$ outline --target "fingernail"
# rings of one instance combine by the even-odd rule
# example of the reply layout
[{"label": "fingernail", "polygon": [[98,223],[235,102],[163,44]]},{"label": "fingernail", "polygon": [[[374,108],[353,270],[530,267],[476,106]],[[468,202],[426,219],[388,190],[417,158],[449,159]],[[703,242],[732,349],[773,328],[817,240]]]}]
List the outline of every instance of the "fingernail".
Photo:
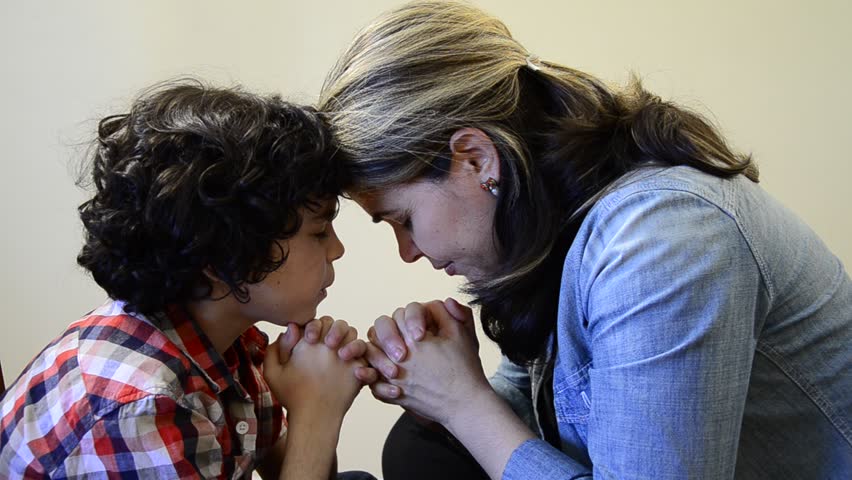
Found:
[{"label": "fingernail", "polygon": [[397,361],[401,361],[403,358],[405,353],[403,349],[399,347],[394,347],[392,351],[393,358]]},{"label": "fingernail", "polygon": [[399,388],[395,386],[391,386],[388,390],[389,395],[393,397],[398,397],[400,393]]},{"label": "fingernail", "polygon": [[422,339],[424,335],[424,331],[422,328],[416,327],[411,330],[411,334],[414,338],[418,340]]}]

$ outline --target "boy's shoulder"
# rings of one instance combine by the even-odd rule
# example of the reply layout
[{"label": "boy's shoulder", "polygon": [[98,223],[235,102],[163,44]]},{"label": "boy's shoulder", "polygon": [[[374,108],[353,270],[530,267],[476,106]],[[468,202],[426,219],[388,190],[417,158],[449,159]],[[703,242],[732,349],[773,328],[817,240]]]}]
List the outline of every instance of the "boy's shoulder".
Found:
[{"label": "boy's shoulder", "polygon": [[34,358],[0,401],[0,429],[10,441],[0,451],[0,464],[16,456],[28,457],[47,469],[58,468],[64,459],[101,419],[116,415],[129,408],[137,415],[154,415],[159,405],[157,398],[169,397],[169,403],[180,404],[190,401],[187,397],[195,390],[207,393],[206,382],[193,373],[192,362],[162,329],[143,316],[125,313],[120,302],[108,302],[71,325]]},{"label": "boy's shoulder", "polygon": [[[31,362],[7,393],[7,397],[24,397],[14,401],[10,398],[4,398],[2,416],[5,417],[10,403],[36,405],[46,400],[45,405],[58,406],[57,401],[67,407],[72,400],[90,405],[91,413],[96,418],[105,415],[124,404],[130,403],[150,395],[180,395],[192,367],[191,362],[176,344],[157,326],[144,316],[126,313],[121,302],[110,301],[71,324],[58,338],[45,347]],[[62,399],[51,397],[62,391]]]},{"label": "boy's shoulder", "polygon": [[70,340],[76,343],[76,355],[80,378],[85,385],[88,392],[97,394],[106,401],[121,404],[131,402],[152,394],[172,396],[181,395],[186,379],[192,368],[191,361],[176,343],[160,327],[144,316],[126,313],[121,302],[108,302],[70,326],[66,333],[74,336]]}]

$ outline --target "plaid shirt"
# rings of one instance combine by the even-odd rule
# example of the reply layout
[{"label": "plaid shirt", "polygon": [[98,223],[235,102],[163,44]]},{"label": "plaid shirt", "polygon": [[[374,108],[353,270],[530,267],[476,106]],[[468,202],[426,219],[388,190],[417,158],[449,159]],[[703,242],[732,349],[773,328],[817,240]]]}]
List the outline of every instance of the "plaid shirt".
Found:
[{"label": "plaid shirt", "polygon": [[283,409],[274,399],[259,369],[269,339],[254,326],[244,333],[221,357],[195,323],[176,307],[151,319],[125,313],[120,302],[109,302],[72,325],[33,360],[0,400],[0,478],[232,478],[249,477],[258,459],[284,432]]}]

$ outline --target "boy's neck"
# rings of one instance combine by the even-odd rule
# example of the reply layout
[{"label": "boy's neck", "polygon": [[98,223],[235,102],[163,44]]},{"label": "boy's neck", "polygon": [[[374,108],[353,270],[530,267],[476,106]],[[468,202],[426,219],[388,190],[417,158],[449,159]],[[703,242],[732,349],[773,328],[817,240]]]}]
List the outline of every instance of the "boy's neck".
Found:
[{"label": "boy's neck", "polygon": [[234,343],[239,336],[252,326],[254,322],[240,314],[232,306],[229,297],[218,300],[202,300],[191,302],[186,305],[188,311],[212,344],[215,350],[221,355]]}]

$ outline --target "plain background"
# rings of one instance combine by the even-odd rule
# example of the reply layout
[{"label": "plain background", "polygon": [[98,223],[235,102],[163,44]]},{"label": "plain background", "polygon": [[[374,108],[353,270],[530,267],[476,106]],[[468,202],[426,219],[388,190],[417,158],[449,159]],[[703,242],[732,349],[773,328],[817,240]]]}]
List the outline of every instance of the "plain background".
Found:
[{"label": "plain background", "polygon": [[[0,5],[0,109],[2,237],[0,241],[2,320],[0,359],[9,384],[28,361],[69,323],[102,302],[104,295],[74,262],[82,237],[75,208],[86,196],[74,186],[74,175],[100,116],[123,111],[137,91],[155,82],[190,73],[223,85],[241,84],[261,93],[279,92],[292,101],[314,103],[325,75],[357,30],[398,1],[235,2],[223,1],[4,1]],[[849,180],[852,176],[849,115],[852,110],[852,28],[852,3],[847,0],[797,1],[494,1],[482,0],[475,3],[501,18],[524,45],[543,59],[585,70],[613,83],[623,83],[634,70],[654,92],[711,116],[737,148],[754,153],[762,170],[762,185],[812,226],[846,265],[852,265]],[[319,311],[349,320],[364,334],[374,318],[412,300],[425,300],[453,295],[459,284],[423,262],[408,266],[399,260],[389,227],[373,225],[355,205],[344,205],[336,226],[348,252],[337,264],[337,281]],[[381,443],[400,410],[375,402],[365,389],[358,398],[345,423],[339,450],[341,469],[360,468],[379,474]],[[492,370],[497,363],[497,350],[483,339],[485,369]],[[275,336],[278,330],[261,326]]]}]

